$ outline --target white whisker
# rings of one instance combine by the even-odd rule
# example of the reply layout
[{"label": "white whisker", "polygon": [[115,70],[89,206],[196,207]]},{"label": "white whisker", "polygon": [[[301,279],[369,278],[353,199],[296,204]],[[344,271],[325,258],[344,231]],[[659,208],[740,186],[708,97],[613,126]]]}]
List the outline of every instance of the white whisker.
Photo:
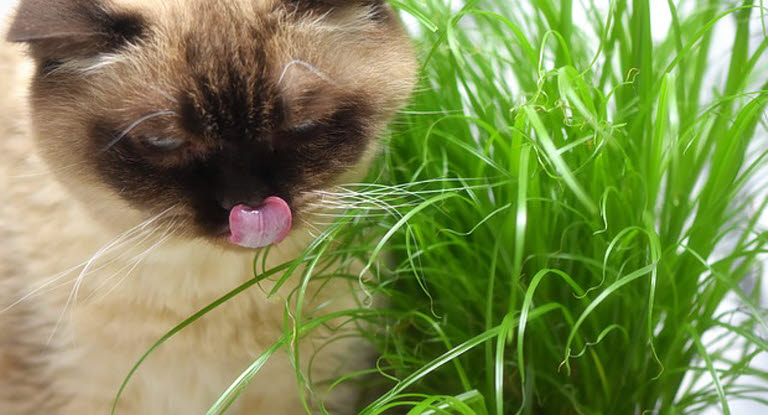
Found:
[{"label": "white whisker", "polygon": [[313,74],[332,85],[336,85],[336,83],[326,74],[313,65],[305,61],[297,59],[294,59],[287,63],[285,66],[277,83],[279,85],[281,85],[285,78],[289,69],[296,65],[298,65],[306,69]]},{"label": "white whisker", "polygon": [[0,311],[0,314],[6,312],[12,308],[32,297],[54,283],[68,275],[72,272],[80,268],[86,264],[86,261],[80,264],[60,273],[48,278],[31,291]]},{"label": "white whisker", "polygon": [[[115,277],[115,275],[119,275],[123,271],[128,268],[132,268],[131,263],[148,251],[146,249],[145,251],[134,256],[130,259],[126,260],[128,264],[119,269],[113,276],[108,278],[103,281],[98,285],[94,287],[90,295],[86,297],[86,301],[92,297],[99,290]],[[159,228],[155,228],[148,232],[145,232],[144,236],[139,241],[134,243],[131,249],[136,247],[140,247],[148,240],[152,237],[155,236]],[[123,255],[130,252],[130,250],[118,254],[118,258],[122,259]],[[168,229],[162,234],[160,236],[161,240],[168,233]]]},{"label": "white whisker", "polygon": [[150,85],[150,88],[154,90],[160,94],[162,96],[171,102],[176,103],[178,103],[178,100],[173,97],[172,95],[165,91],[154,85]]},{"label": "white whisker", "polygon": [[[109,296],[109,294],[119,287],[148,256],[160,246],[172,237],[177,230],[183,225],[181,224],[175,224],[170,227],[160,236],[160,240],[152,245],[144,251],[139,254],[132,259],[133,264],[125,275],[122,276],[113,287],[108,290],[101,298],[101,300]],[[106,280],[110,281],[122,271],[122,269]],[[95,294],[96,290],[92,293]]]},{"label": "white whisker", "polygon": [[115,145],[124,138],[134,129],[141,124],[151,119],[163,116],[170,115],[176,115],[175,111],[164,110],[166,111],[161,111],[151,114],[142,117],[132,123],[115,138],[111,141],[108,144],[102,151],[106,151]]},{"label": "white whisker", "polygon": [[54,169],[45,169],[38,172],[30,173],[19,175],[12,175],[7,177],[16,180],[21,179],[38,178],[42,176],[46,176],[52,174],[50,173],[62,172],[84,164],[86,162],[78,162],[72,164],[61,167]]},{"label": "white whisker", "polygon": [[[314,224],[302,218],[301,217],[301,221],[311,229],[307,229],[307,233],[315,239],[317,239],[322,232]],[[316,233],[312,232],[314,231],[318,233]]]},{"label": "white whisker", "polygon": [[[173,209],[172,207],[141,223],[123,234],[99,250],[89,261],[76,280],[75,286],[73,292],[75,302],[80,286],[85,276],[95,262],[106,253],[110,251],[121,247],[126,244],[134,241],[142,236],[144,231],[151,225]],[[157,228],[151,230],[147,236],[138,243],[140,243],[156,232]],[[139,232],[138,235],[131,235],[135,232]]]},{"label": "white whisker", "polygon": [[[72,304],[76,304],[76,300],[81,286],[85,277],[92,268],[95,263],[109,252],[126,244],[141,238],[145,233],[149,226],[174,209],[175,205],[148,219],[132,228],[115,238],[100,249],[86,262],[78,276],[74,280],[74,285],[46,343],[50,343],[58,329],[65,314]],[[154,233],[154,229],[149,233]]]}]

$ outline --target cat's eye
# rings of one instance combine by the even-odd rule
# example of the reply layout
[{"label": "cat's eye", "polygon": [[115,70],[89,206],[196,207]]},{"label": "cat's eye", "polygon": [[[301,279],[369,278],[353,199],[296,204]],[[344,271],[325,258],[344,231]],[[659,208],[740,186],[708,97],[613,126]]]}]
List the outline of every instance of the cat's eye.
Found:
[{"label": "cat's eye", "polygon": [[145,147],[161,151],[171,151],[176,150],[182,147],[186,142],[184,139],[175,138],[171,137],[165,137],[149,136],[141,139],[141,142]]},{"label": "cat's eye", "polygon": [[294,134],[302,136],[305,135],[310,135],[314,132],[316,132],[321,125],[320,122],[310,121],[308,122],[304,122],[297,125],[291,128],[290,131]]}]

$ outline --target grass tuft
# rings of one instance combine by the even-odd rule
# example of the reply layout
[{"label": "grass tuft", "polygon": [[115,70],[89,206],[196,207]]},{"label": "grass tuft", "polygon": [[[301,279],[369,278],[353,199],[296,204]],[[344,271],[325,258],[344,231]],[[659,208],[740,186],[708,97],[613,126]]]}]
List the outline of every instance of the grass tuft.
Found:
[{"label": "grass tuft", "polygon": [[[420,26],[415,35],[423,55],[423,79],[412,104],[397,120],[380,164],[368,184],[350,185],[330,195],[339,211],[326,220],[334,222],[299,259],[272,272],[254,267],[259,279],[306,265],[302,279],[281,278],[276,285],[300,283],[286,307],[285,336],[249,368],[208,412],[222,414],[272,354],[287,352],[295,362],[312,359],[297,352],[302,335],[318,327],[350,328],[376,345],[381,356],[375,369],[345,375],[326,384],[311,382],[298,370],[296,379],[307,398],[347,382],[371,384],[384,389],[360,414],[670,414],[699,413],[709,407],[728,414],[737,400],[767,404],[768,371],[752,363],[768,350],[766,316],[759,297],[768,233],[758,222],[768,204],[763,193],[768,144],[765,125],[768,88],[765,51],[768,46],[762,2],[703,0],[613,0],[608,2],[468,0],[459,9],[441,0],[400,0],[392,2]],[[305,315],[303,298],[310,275],[315,280],[339,278],[389,302],[379,309],[363,301],[356,310]],[[655,11],[662,6],[672,22],[665,34],[653,33]]]}]

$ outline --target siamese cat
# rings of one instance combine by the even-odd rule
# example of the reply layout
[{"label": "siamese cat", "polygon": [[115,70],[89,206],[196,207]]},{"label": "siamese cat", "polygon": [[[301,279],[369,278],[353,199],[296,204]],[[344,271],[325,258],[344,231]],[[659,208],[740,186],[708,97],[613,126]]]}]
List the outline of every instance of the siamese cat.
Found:
[{"label": "siamese cat", "polygon": [[[324,208],[316,195],[338,184],[361,181],[377,151],[377,137],[413,91],[417,66],[412,48],[394,11],[382,0],[21,0],[4,30],[8,41],[0,44],[0,415],[109,415],[118,387],[141,355],[169,329],[254,276],[254,259],[259,249],[270,248],[266,268],[292,260],[312,241],[313,213]],[[115,413],[150,415],[204,414],[223,391],[283,333],[287,290],[268,298],[269,281],[228,301],[163,344],[145,361],[126,388]],[[228,413],[290,415],[322,411],[311,397],[303,404],[289,353],[275,353]],[[312,380],[322,380],[365,360],[366,346],[351,339],[324,349],[312,366]],[[314,292],[311,306],[325,313],[351,305],[356,300],[346,284],[331,283]],[[356,398],[353,388],[327,396],[326,412],[352,413]],[[324,339],[303,340],[305,357]]]}]

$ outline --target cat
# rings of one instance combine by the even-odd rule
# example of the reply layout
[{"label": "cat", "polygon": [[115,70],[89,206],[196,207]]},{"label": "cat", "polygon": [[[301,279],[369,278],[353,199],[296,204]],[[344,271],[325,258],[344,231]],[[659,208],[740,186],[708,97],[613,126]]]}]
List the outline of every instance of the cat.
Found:
[{"label": "cat", "polygon": [[[324,209],[316,195],[339,184],[361,181],[380,147],[377,137],[413,93],[417,69],[414,50],[394,10],[382,0],[21,0],[6,29],[8,42],[0,43],[0,270],[0,415],[40,415],[109,414],[117,391],[136,360],[170,328],[254,276],[254,256],[269,245],[268,268],[295,258],[313,240],[313,212]],[[116,414],[202,414],[254,359],[283,334],[286,288],[271,298],[254,286],[185,329],[157,349],[137,371],[118,404]],[[293,415],[320,410],[312,399],[304,406],[287,353],[275,353],[228,413]],[[367,348],[356,340],[333,345],[312,368],[313,379],[321,379],[364,361]],[[355,303],[355,296],[345,284],[334,283],[317,292],[314,301],[331,311]],[[327,397],[329,413],[352,413],[356,395],[353,387]]]}]

